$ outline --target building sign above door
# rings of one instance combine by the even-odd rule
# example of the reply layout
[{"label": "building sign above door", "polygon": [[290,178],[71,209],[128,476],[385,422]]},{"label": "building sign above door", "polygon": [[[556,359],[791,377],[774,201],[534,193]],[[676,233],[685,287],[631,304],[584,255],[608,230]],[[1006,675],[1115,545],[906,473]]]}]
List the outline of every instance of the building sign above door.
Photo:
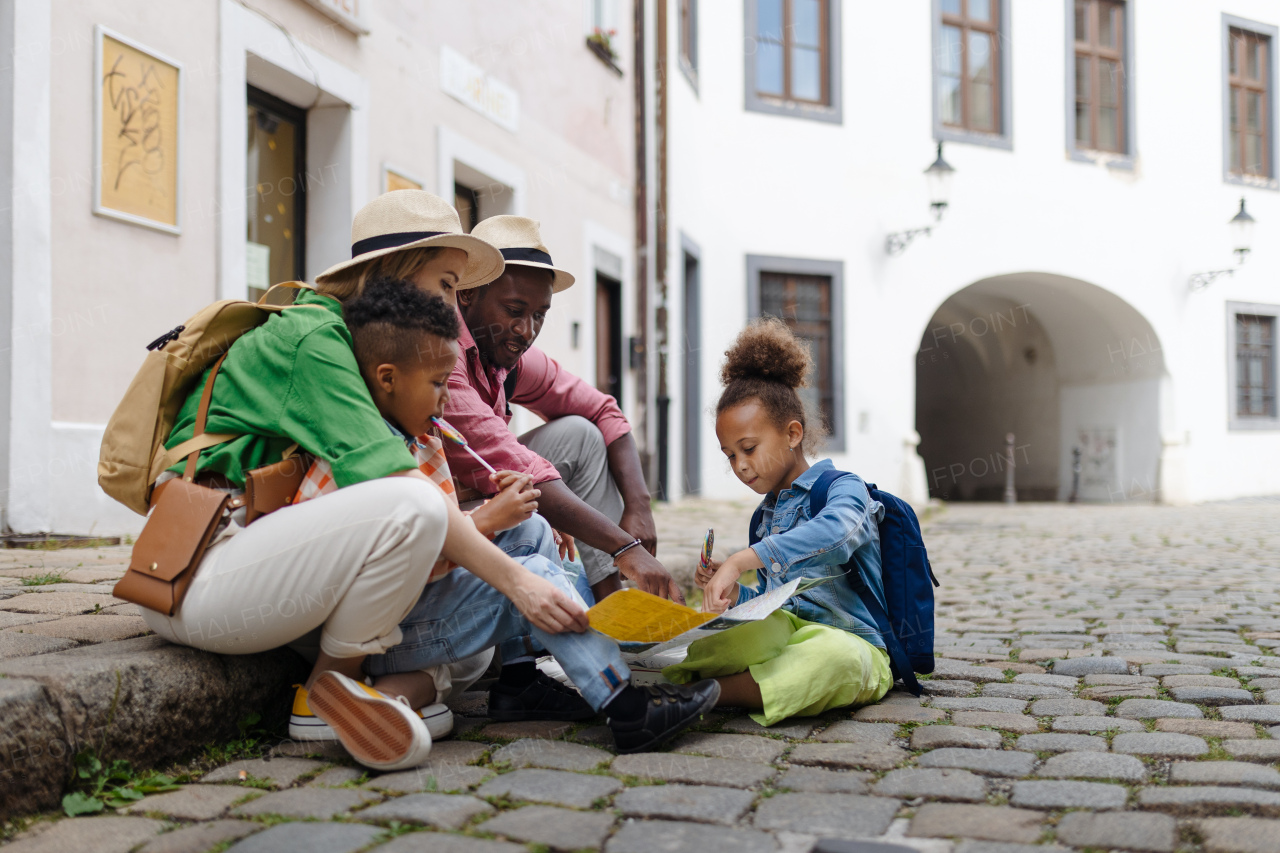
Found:
[{"label": "building sign above door", "polygon": [[359,35],[364,35],[370,32],[367,10],[368,0],[305,0],[310,5],[336,21],[346,28]]},{"label": "building sign above door", "polygon": [[509,86],[487,75],[484,70],[450,48],[441,46],[440,86],[443,92],[455,98],[500,126],[512,132],[517,132],[519,117],[519,94]]}]

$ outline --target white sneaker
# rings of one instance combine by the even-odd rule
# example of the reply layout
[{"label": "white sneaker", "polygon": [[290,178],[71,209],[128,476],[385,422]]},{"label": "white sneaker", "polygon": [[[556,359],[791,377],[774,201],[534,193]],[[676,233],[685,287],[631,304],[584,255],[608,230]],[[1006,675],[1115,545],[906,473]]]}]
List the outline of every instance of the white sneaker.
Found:
[{"label": "white sneaker", "polygon": [[327,671],[318,676],[312,686],[307,700],[316,717],[328,724],[340,743],[357,762],[371,769],[387,771],[414,767],[424,762],[430,753],[432,740],[425,722],[405,702],[390,698],[370,687],[333,671]]},{"label": "white sneaker", "polygon": [[[305,687],[297,684],[291,712],[288,731],[290,739],[301,742],[324,741],[333,741],[338,739],[332,727],[317,717],[310,708],[308,701],[308,693]],[[438,703],[418,708],[416,712],[426,725],[433,741],[442,740],[452,734],[454,723],[454,715],[446,705]]]}]

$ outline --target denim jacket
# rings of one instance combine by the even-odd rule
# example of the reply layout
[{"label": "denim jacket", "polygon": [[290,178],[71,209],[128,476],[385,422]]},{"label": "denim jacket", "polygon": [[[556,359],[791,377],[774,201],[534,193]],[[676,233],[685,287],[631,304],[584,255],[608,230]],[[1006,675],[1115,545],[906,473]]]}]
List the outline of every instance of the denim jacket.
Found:
[{"label": "denim jacket", "polygon": [[[813,519],[809,515],[811,487],[822,473],[835,467],[825,458],[796,478],[791,487],[780,492],[776,499],[768,494],[761,503],[762,523],[756,534],[762,538],[752,547],[765,567],[757,571],[758,581],[755,587],[739,586],[738,604],[799,578],[818,578],[844,575],[846,562],[851,570],[859,571],[867,593],[875,596],[883,610],[886,606],[883,589],[878,524],[884,513],[883,505],[871,499],[864,481],[856,475],[842,477],[831,484],[825,508]],[[802,619],[844,629],[883,649],[885,644],[855,587],[862,585],[841,577],[794,596],[784,608]]]}]

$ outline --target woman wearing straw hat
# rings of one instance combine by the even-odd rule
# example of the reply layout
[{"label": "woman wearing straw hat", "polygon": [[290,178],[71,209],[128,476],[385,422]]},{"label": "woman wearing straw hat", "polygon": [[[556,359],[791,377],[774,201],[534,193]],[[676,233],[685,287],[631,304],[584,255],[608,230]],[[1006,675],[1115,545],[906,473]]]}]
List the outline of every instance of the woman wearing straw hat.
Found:
[{"label": "woman wearing straw hat", "polygon": [[[376,770],[419,765],[431,748],[427,724],[408,704],[363,683],[364,659],[402,643],[400,622],[420,598],[433,564],[441,557],[466,566],[517,603],[528,622],[547,632],[584,631],[588,623],[580,606],[558,586],[524,569],[489,542],[420,470],[402,440],[392,436],[373,403],[354,357],[337,287],[327,292],[301,291],[296,304],[315,308],[284,311],[238,339],[228,350],[211,391],[206,429],[239,437],[200,452],[196,479],[207,486],[242,491],[246,471],[279,461],[288,446],[295,443],[330,465],[340,489],[328,497],[279,510],[244,528],[234,521],[226,525],[206,554],[176,616],[143,611],[152,630],[171,641],[215,652],[245,654],[280,647],[318,632],[318,655],[307,685],[314,708],[356,760]],[[370,237],[356,239],[354,257],[389,264],[396,250],[420,252],[414,276],[466,287],[481,284],[501,270],[504,261],[495,249],[462,233],[455,210],[425,193],[402,204],[370,204]],[[167,445],[173,447],[191,437],[208,371],[179,414]]]}]

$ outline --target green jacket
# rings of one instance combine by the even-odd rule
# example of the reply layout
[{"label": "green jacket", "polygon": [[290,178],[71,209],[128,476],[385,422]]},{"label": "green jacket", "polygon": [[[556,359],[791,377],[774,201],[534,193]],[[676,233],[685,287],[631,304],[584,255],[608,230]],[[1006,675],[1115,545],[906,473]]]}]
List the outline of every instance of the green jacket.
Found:
[{"label": "green jacket", "polygon": [[[284,310],[238,339],[230,349],[215,381],[206,428],[207,432],[237,434],[241,437],[202,451],[197,471],[219,473],[242,489],[247,471],[280,461],[285,450],[294,442],[307,452],[330,463],[336,483],[342,487],[417,467],[403,440],[391,435],[371,398],[352,351],[352,341],[337,300],[304,290],[295,303],[319,305],[327,310]],[[166,445],[169,449],[192,437],[201,394],[208,377],[208,370],[183,405]],[[181,473],[185,459],[168,470]]]}]

